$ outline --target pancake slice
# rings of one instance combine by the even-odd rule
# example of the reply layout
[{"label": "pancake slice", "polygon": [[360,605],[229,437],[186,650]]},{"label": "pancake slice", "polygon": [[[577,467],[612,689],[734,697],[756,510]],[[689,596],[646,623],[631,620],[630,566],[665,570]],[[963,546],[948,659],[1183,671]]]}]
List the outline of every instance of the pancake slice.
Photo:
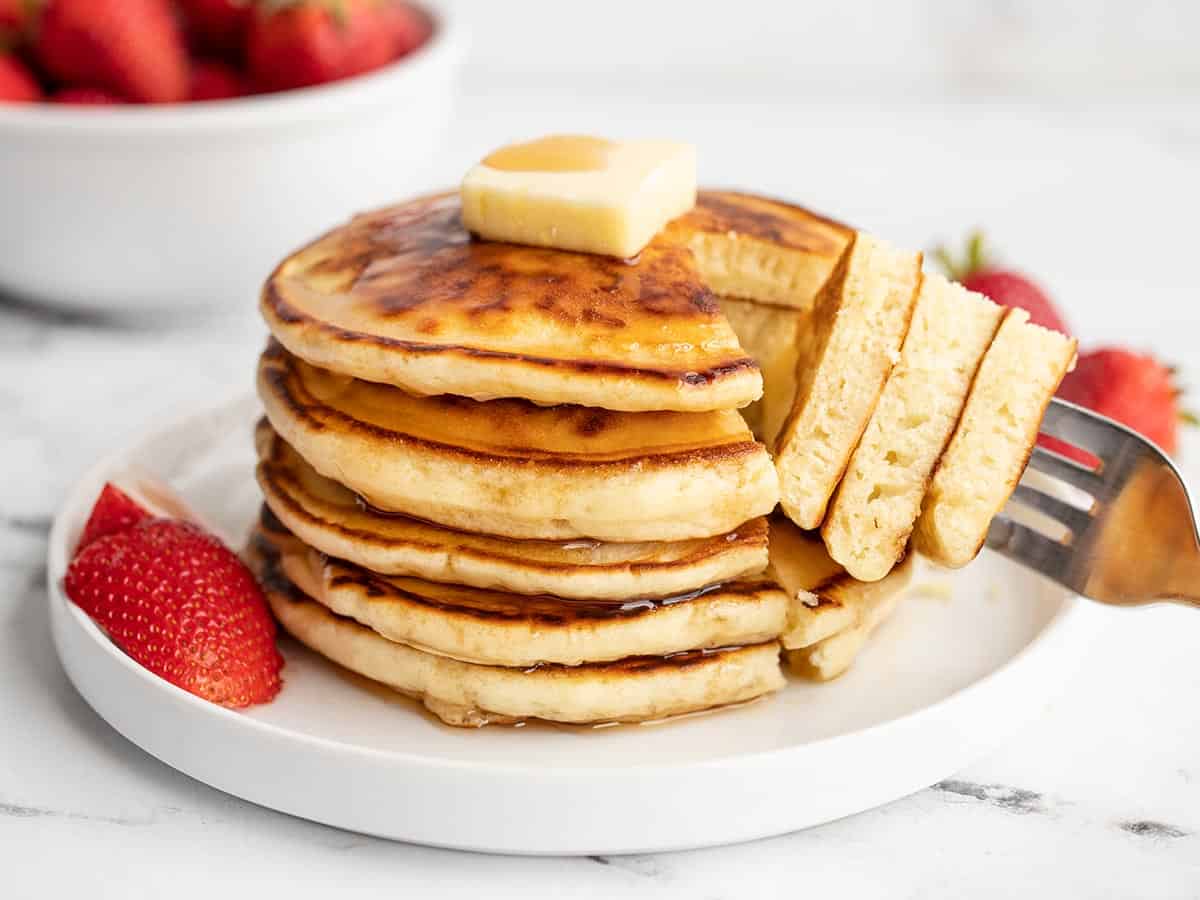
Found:
[{"label": "pancake slice", "polygon": [[398,386],[419,395],[453,394],[480,400],[517,396],[544,405],[568,403],[626,411],[703,411],[741,407],[760,397],[763,384],[757,367],[741,348],[685,246],[659,236],[634,261],[473,239],[463,225],[457,193],[428,196],[355,218],[287,258],[266,281],[259,307],[271,331],[290,351],[314,365],[357,378]]},{"label": "pancake slice", "polygon": [[258,387],[271,426],[319,473],[342,483],[379,509],[409,515],[460,530],[511,537],[552,540],[582,538],[621,542],[686,540],[724,534],[771,510],[778,499],[778,483],[768,454],[735,411],[622,413],[583,407],[544,407],[520,400],[475,401],[453,396],[421,397],[396,388],[342,376],[309,365],[272,342],[260,359]]},{"label": "pancake slice", "polygon": [[899,362],[891,372],[872,417],[840,483],[821,531],[829,552],[854,578],[872,582],[883,578],[903,556],[935,465],[952,436],[979,365],[1000,324],[1004,310],[980,294],[973,293],[936,274],[925,274],[911,325],[904,342]]},{"label": "pancake slice", "polygon": [[255,432],[260,458],[257,474],[267,505],[289,531],[320,551],[386,575],[402,575],[519,593],[594,599],[624,599],[632,597],[664,597],[762,572],[767,565],[767,527],[765,518],[753,519],[730,532],[709,538],[672,542],[611,543],[588,540],[560,541],[520,541],[458,531],[416,519],[372,511],[344,486],[317,473],[263,421]]},{"label": "pancake slice", "polygon": [[792,409],[777,440],[776,461],[784,511],[800,528],[811,529],[821,525],[830,498],[872,414],[886,380],[896,361],[911,319],[920,280],[921,255],[898,250],[881,241],[859,232],[815,301],[810,320],[800,329],[796,394]]},{"label": "pancake slice", "polygon": [[786,652],[786,657],[790,670],[795,674],[812,680],[823,681],[831,680],[845,673],[853,663],[878,627],[892,614],[901,596],[900,591],[878,593],[869,603],[864,603],[863,615],[853,625],[811,646]]},{"label": "pancake slice", "polygon": [[870,582],[857,581],[829,556],[818,536],[802,531],[781,516],[771,518],[771,574],[791,600],[787,627],[780,641],[788,651],[818,646],[837,635],[854,631],[870,620],[876,609],[890,610],[890,605],[909,585],[914,567],[912,555],[908,557],[881,580]]},{"label": "pancake slice", "polygon": [[1043,414],[1066,372],[1075,364],[1076,340],[1030,323],[1024,309],[1008,309],[1001,326],[983,358],[955,432],[936,469],[914,533],[915,549],[939,564],[957,568],[969,563],[983,547],[992,518],[1004,507],[1017,484],[1035,444]]},{"label": "pancake slice", "polygon": [[340,616],[356,620],[386,638],[433,653],[479,664],[525,667],[547,662],[565,665],[610,661],[630,656],[659,656],[690,650],[759,643],[777,638],[785,625],[788,601],[782,590],[764,578],[707,587],[674,597],[660,599],[594,600],[567,599],[544,595],[519,595],[403,577],[380,575],[314,550],[287,533],[275,530],[268,518],[260,532],[278,558],[281,572],[307,595]]},{"label": "pancake slice", "polygon": [[549,664],[522,669],[480,665],[426,652],[388,640],[356,622],[338,616],[302,593],[266,561],[252,558],[259,571],[268,602],[284,630],[322,656],[354,672],[421,700],[428,709],[448,724],[466,726],[534,719],[571,723],[628,722],[647,721],[747,701],[780,689],[783,685],[777,641],[747,646],[681,653],[665,657],[640,657],[572,667]]},{"label": "pancake slice", "polygon": [[684,243],[694,254],[701,275],[710,289],[720,295],[749,299],[779,306],[806,309],[830,275],[853,235],[852,229],[803,208],[767,198],[731,191],[701,190],[694,208],[670,224],[664,237]]}]

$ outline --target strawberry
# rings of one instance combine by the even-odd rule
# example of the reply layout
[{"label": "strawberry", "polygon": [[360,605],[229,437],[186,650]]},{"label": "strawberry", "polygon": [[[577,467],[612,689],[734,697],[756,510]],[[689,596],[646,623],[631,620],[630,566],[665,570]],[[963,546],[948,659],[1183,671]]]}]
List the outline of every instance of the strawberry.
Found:
[{"label": "strawberry", "polygon": [[197,46],[205,50],[223,55],[235,53],[243,47],[247,28],[253,13],[251,0],[179,0],[178,5],[183,16],[187,32]]},{"label": "strawberry", "polygon": [[[1178,426],[1180,422],[1196,423],[1194,417],[1181,411],[1179,405],[1180,390],[1175,383],[1174,371],[1152,357],[1117,348],[1103,348],[1080,355],[1075,369],[1064,378],[1057,395],[1064,399],[1096,411],[1133,429],[1152,441],[1170,455],[1178,449]],[[1064,449],[1056,442],[1052,448],[1078,460],[1087,462],[1091,459],[1072,448]]]},{"label": "strawberry", "polygon": [[[133,499],[123,490],[110,482],[105,484],[90,514],[77,547],[77,552],[101,537],[129,529],[141,521],[152,517],[151,512]],[[58,99],[65,91],[56,96],[56,102],[80,102]],[[79,93],[85,89],[74,89]],[[86,100],[82,102],[98,102]]]},{"label": "strawberry", "polygon": [[103,90],[97,88],[83,87],[68,87],[58,91],[51,96],[51,102],[61,104],[98,106],[125,105],[127,101]]},{"label": "strawberry", "polygon": [[31,31],[36,11],[36,0],[0,0],[0,50],[15,47],[23,43]]},{"label": "strawberry", "polygon": [[259,91],[279,91],[326,83],[378,68],[392,59],[395,40],[382,17],[383,4],[376,0],[303,0],[280,2],[257,5],[247,36],[247,61],[252,78]]},{"label": "strawberry", "polygon": [[28,68],[15,57],[8,55],[0,55],[0,103],[25,103],[39,101],[42,97],[42,91],[35,78]]},{"label": "strawberry", "polygon": [[188,63],[180,31],[175,21],[169,0],[49,0],[43,13],[35,43],[36,53],[46,71],[55,78],[71,86],[97,87],[137,102],[165,103],[185,100],[188,92]]},{"label": "strawberry", "polygon": [[978,231],[969,236],[965,263],[959,264],[944,247],[936,248],[934,254],[946,271],[948,276],[960,282],[964,287],[985,295],[1002,306],[1023,308],[1028,312],[1032,323],[1067,334],[1071,333],[1064,320],[1044,291],[1029,278],[1017,272],[997,267],[990,263],[984,251],[983,236]]},{"label": "strawberry", "polygon": [[383,0],[381,15],[391,36],[393,42],[392,49],[393,58],[403,56],[425,43],[432,30],[432,24],[426,14],[410,4],[393,0]]},{"label": "strawberry", "polygon": [[223,543],[190,523],[167,519],[146,519],[130,528],[101,537],[80,550],[68,568],[64,584],[67,595],[100,626],[121,649],[142,666],[175,685],[212,702],[233,708],[270,701],[278,692],[283,661],[275,645],[275,625],[258,584],[246,566]]},{"label": "strawberry", "polygon": [[196,101],[230,99],[246,95],[246,91],[242,76],[226,63],[210,60],[198,60],[193,63],[190,95],[189,100]]}]

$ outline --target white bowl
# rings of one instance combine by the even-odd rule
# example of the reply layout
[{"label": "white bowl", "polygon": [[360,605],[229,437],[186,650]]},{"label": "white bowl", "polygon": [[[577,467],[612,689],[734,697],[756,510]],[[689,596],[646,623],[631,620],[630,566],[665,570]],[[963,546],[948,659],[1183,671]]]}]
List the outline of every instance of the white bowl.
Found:
[{"label": "white bowl", "polygon": [[124,314],[247,304],[275,263],[288,251],[359,210],[379,206],[421,188],[422,168],[432,159],[450,120],[454,79],[462,51],[462,37],[453,16],[439,3],[423,3],[436,20],[433,34],[426,46],[376,72],[321,87],[235,100],[191,104],[94,109],[49,105],[0,105],[0,293],[57,306]]}]

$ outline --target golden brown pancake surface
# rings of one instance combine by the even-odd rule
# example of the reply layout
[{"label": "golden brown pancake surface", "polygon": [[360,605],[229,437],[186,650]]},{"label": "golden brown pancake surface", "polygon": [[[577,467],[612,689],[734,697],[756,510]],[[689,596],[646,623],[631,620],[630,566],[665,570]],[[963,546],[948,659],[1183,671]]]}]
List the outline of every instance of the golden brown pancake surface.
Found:
[{"label": "golden brown pancake surface", "polygon": [[719,311],[713,294],[702,281],[688,248],[669,240],[656,240],[634,261],[472,239],[461,223],[458,196],[442,193],[357,217],[286,259],[267,281],[260,306],[271,330],[292,352],[328,369],[426,394],[451,393],[474,398],[521,397],[543,404],[572,403],[624,410],[701,410],[740,407],[761,394],[761,377]]}]

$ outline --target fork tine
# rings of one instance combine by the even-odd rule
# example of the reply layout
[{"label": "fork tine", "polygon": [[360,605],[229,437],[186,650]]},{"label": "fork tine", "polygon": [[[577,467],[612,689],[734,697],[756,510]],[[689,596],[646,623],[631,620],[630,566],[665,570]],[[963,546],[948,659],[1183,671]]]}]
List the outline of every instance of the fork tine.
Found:
[{"label": "fork tine", "polygon": [[1029,467],[1075,487],[1095,497],[1103,484],[1103,480],[1095,470],[1041,446],[1035,446],[1029,462]]},{"label": "fork tine", "polygon": [[1040,431],[1087,451],[1102,460],[1108,459],[1127,437],[1132,432],[1100,415],[1086,410],[1071,403],[1054,398],[1047,408],[1041,424]]},{"label": "fork tine", "polygon": [[1045,514],[1068,528],[1074,536],[1079,536],[1095,521],[1089,511],[1082,510],[1050,494],[1038,490],[1026,484],[1018,484],[1012,495],[1013,499],[1026,506]]},{"label": "fork tine", "polygon": [[1078,589],[1070,579],[1072,549],[1067,545],[1053,540],[1001,514],[993,519],[988,534],[986,543],[989,548],[1025,566],[1032,568],[1068,587]]}]

